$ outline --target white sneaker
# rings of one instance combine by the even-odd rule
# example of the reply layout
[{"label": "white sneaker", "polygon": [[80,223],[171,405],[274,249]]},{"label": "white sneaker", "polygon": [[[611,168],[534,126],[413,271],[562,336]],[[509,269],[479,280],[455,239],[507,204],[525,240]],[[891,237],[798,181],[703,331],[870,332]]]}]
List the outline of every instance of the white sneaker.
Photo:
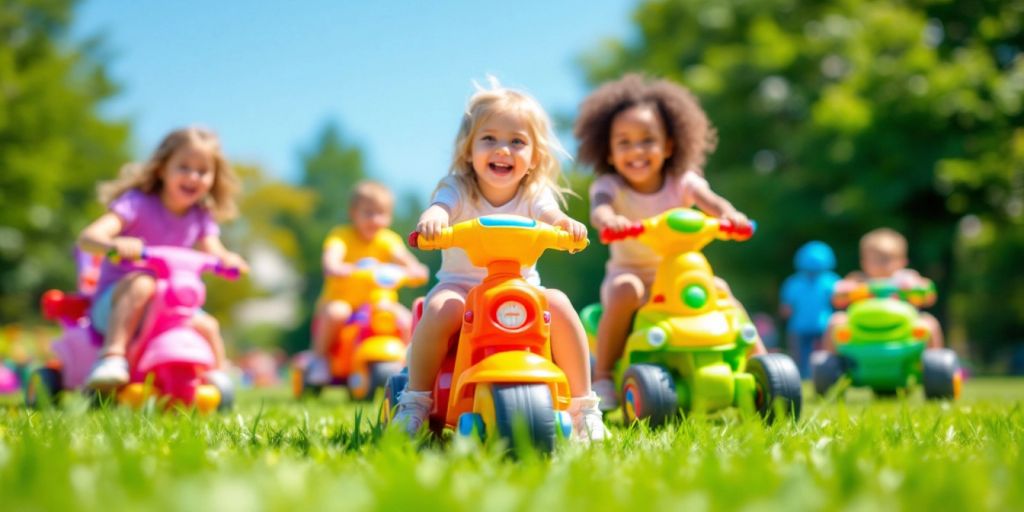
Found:
[{"label": "white sneaker", "polygon": [[617,408],[619,405],[617,397],[617,391],[615,385],[611,379],[601,379],[593,382],[592,387],[593,391],[600,399],[599,407],[601,411],[611,411]]},{"label": "white sneaker", "polygon": [[332,378],[328,364],[325,358],[321,356],[313,356],[310,360],[305,372],[305,377],[307,384],[318,386],[324,386],[330,384]]},{"label": "white sneaker", "polygon": [[591,392],[590,396],[578,397],[572,397],[568,411],[573,421],[573,438],[579,442],[601,442],[608,438],[609,434],[603,422],[602,413],[598,406],[600,399],[595,392]]},{"label": "white sneaker", "polygon": [[121,355],[107,355],[96,361],[91,370],[86,382],[87,386],[94,389],[105,389],[114,388],[128,383],[129,377],[128,364],[126,358]]},{"label": "white sneaker", "polygon": [[427,420],[433,401],[431,391],[416,391],[404,390],[400,393],[395,415],[392,422],[400,428],[404,429],[410,437],[414,437],[419,432],[423,425]]}]

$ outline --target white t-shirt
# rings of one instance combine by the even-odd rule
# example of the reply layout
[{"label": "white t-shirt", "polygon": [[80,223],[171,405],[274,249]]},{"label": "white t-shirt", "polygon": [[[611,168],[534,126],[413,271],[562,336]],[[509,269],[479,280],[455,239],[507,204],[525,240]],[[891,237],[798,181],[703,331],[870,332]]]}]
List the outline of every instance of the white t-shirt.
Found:
[{"label": "white t-shirt", "polygon": [[[638,192],[631,187],[617,174],[606,174],[599,177],[592,184],[589,192],[592,205],[599,194],[604,194],[611,198],[611,206],[616,213],[632,220],[642,220],[676,207],[692,207],[696,201],[696,191],[709,188],[708,182],[698,172],[689,171],[675,177],[670,175],[659,191],[648,194]],[[628,239],[611,243],[609,248],[611,257],[607,265],[608,270],[623,270],[641,272],[653,272],[662,259],[653,249],[636,240]]]},{"label": "white t-shirt", "polygon": [[[512,214],[537,219],[546,212],[560,208],[553,192],[546,188],[531,199],[527,199],[521,187],[512,200],[501,206],[491,205],[482,195],[475,203],[461,192],[455,178],[449,175],[442,180],[430,203],[445,205],[451,213],[449,225],[487,215],[498,214]],[[451,248],[442,251],[442,264],[436,276],[440,283],[456,283],[469,286],[480,284],[486,275],[486,269],[473,266],[464,250],[460,248]],[[523,267],[523,276],[530,284],[539,285],[540,279],[535,266]]]}]

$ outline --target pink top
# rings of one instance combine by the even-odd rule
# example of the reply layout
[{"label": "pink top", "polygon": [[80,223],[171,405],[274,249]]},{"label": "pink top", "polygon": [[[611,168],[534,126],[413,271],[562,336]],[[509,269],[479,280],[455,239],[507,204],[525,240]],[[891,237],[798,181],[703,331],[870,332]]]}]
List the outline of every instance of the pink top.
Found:
[{"label": "pink top", "polygon": [[[192,248],[204,237],[219,235],[219,228],[208,211],[200,205],[193,206],[185,214],[178,216],[166,209],[158,194],[148,194],[132,188],[111,202],[108,209],[119,217],[123,225],[120,236],[140,238],[146,245],[161,245]],[[97,295],[103,293],[107,287],[115,283],[131,271],[104,260],[97,289]]]},{"label": "pink top", "polygon": [[[659,191],[648,194],[638,192],[628,185],[619,174],[605,174],[596,179],[591,186],[589,192],[592,205],[598,194],[605,194],[611,198],[611,206],[616,213],[632,220],[642,220],[676,207],[691,207],[696,203],[696,190],[709,188],[708,182],[698,172],[688,171],[677,177],[669,176]],[[635,240],[622,240],[610,244],[611,257],[607,265],[609,270],[624,270],[640,272],[653,272],[662,259],[654,250]]]}]

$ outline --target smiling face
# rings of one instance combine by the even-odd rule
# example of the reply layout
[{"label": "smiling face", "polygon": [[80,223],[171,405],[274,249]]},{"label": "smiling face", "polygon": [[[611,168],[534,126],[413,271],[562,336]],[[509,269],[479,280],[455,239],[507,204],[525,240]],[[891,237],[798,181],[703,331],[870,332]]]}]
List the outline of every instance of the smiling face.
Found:
[{"label": "smiling face", "polygon": [[653,105],[637,105],[622,111],[613,118],[610,134],[610,149],[609,162],[634,190],[644,193],[653,193],[661,188],[663,180],[663,164],[672,154],[672,144],[660,115]]},{"label": "smiling face", "polygon": [[526,175],[537,163],[534,148],[534,141],[530,135],[529,126],[524,117],[512,112],[498,112],[481,123],[474,134],[470,150],[469,160],[474,170],[483,196],[493,205],[501,205],[515,197],[519,185]]},{"label": "smiling face", "polygon": [[213,152],[209,149],[196,144],[186,144],[173,152],[165,165],[159,172],[162,183],[161,198],[165,206],[171,211],[177,214],[182,214],[205,198],[214,184],[216,172],[216,165]]},{"label": "smiling face", "polygon": [[386,228],[391,225],[393,206],[390,201],[383,198],[375,198],[365,197],[352,204],[349,212],[352,225],[359,237],[368,242],[382,229]]}]

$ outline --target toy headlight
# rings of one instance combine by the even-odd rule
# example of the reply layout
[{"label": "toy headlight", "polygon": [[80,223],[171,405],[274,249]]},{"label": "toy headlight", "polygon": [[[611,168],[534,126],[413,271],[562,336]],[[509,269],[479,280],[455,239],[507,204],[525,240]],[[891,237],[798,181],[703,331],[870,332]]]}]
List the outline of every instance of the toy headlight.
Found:
[{"label": "toy headlight", "polygon": [[648,344],[649,344],[653,347],[659,347],[665,344],[667,340],[668,336],[666,332],[662,328],[658,327],[651,327],[648,331],[646,336]]},{"label": "toy headlight", "polygon": [[496,312],[496,319],[499,324],[507,329],[517,329],[525,324],[527,319],[527,313],[526,306],[520,302],[515,300],[507,300],[498,306]]},{"label": "toy headlight", "polygon": [[740,336],[745,342],[750,343],[754,342],[758,335],[756,328],[753,324],[748,323],[742,326],[740,330]]}]

